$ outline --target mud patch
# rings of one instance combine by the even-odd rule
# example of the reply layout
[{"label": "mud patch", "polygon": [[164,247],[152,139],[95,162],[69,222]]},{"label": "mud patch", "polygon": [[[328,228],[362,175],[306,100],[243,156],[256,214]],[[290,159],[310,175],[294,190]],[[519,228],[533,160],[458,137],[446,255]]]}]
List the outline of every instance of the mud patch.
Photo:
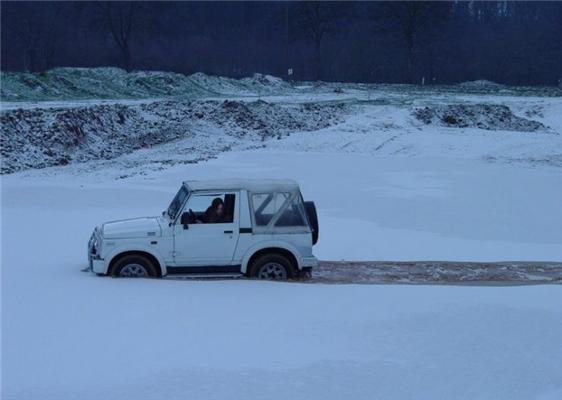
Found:
[{"label": "mud patch", "polygon": [[489,263],[453,262],[346,262],[321,261],[317,267],[313,269],[312,277],[307,281],[313,283],[342,284],[373,284],[392,283],[415,284],[486,284],[505,285],[551,283],[562,284],[562,263],[546,262],[511,262]]}]

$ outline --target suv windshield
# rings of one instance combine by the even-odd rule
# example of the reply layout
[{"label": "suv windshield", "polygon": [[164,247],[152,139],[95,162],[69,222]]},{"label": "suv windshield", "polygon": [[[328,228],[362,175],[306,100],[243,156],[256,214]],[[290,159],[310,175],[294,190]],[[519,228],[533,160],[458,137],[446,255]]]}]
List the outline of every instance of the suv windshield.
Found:
[{"label": "suv windshield", "polygon": [[183,184],[175,196],[170,205],[168,208],[167,213],[171,220],[175,219],[188,194],[188,190],[187,189]]}]

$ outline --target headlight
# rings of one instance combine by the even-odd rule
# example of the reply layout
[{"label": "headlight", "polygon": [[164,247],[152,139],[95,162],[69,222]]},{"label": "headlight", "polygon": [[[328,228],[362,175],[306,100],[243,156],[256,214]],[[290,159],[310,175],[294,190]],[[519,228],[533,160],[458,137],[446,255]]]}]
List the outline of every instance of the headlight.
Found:
[{"label": "headlight", "polygon": [[95,228],[90,238],[88,245],[89,253],[92,254],[99,254],[100,249],[101,245],[101,241],[98,234],[98,228]]}]

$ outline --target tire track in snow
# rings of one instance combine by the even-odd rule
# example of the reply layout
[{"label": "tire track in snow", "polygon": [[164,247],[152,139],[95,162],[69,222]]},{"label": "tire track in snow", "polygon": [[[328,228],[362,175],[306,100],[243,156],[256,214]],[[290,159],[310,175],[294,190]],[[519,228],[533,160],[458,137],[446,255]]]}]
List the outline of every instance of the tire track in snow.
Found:
[{"label": "tire track in snow", "polygon": [[312,272],[312,277],[305,282],[314,283],[339,284],[380,284],[384,283],[423,284],[462,284],[495,285],[542,284],[548,283],[555,284],[562,284],[562,262],[483,262],[425,261],[402,262],[384,261],[320,261],[318,266]]}]

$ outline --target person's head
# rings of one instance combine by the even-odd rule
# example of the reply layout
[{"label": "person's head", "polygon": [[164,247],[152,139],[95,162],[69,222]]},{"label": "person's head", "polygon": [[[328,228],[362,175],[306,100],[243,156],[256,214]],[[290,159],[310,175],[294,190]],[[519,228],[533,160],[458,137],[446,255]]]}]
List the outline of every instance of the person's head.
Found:
[{"label": "person's head", "polygon": [[212,202],[212,207],[214,211],[215,211],[217,215],[222,215],[224,212],[224,204],[222,199],[220,198],[215,198]]}]

